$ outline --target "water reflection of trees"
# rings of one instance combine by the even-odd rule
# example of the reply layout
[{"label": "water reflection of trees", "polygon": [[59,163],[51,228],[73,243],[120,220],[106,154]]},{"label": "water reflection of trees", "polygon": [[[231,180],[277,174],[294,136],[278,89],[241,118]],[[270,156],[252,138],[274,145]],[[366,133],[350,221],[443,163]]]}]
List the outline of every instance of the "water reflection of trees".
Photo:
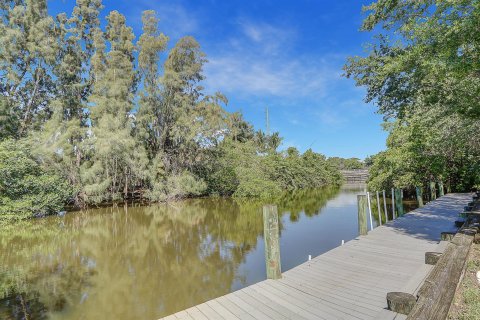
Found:
[{"label": "water reflection of trees", "polygon": [[340,189],[339,187],[328,187],[320,189],[311,189],[309,190],[305,189],[292,192],[287,194],[278,201],[279,208],[280,212],[290,214],[290,221],[298,221],[302,212],[304,212],[306,216],[311,217],[320,213],[330,199],[334,197],[339,193]]},{"label": "water reflection of trees", "polygon": [[[234,282],[238,280],[237,269],[249,252],[255,249],[259,236],[263,235],[262,203],[238,201],[232,199],[211,198],[191,200],[147,207],[125,207],[97,209],[68,215],[64,218],[51,218],[33,222],[24,227],[24,236],[18,236],[13,233],[0,236],[1,261],[0,272],[1,293],[9,297],[10,305],[20,306],[19,295],[27,300],[27,305],[52,319],[91,319],[102,318],[123,319],[160,317],[230,292]],[[338,189],[307,190],[291,193],[278,201],[279,211],[288,214],[292,221],[297,221],[302,211],[308,216],[318,214],[328,200],[338,193]],[[9,314],[11,319],[20,319],[12,308],[8,309],[0,303],[0,314]]]}]

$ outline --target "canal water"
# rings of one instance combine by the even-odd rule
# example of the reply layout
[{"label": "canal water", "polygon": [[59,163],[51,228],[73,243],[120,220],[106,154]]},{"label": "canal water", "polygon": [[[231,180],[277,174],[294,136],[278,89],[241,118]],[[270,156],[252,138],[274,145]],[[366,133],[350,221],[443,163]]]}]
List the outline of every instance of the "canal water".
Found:
[{"label": "canal water", "polygon": [[[114,319],[118,320],[143,319],[156,319],[225,294],[265,279],[262,207],[264,203],[223,198],[206,198],[189,200],[153,206],[125,206],[70,213],[63,217],[52,217],[30,221],[0,233],[0,319]],[[282,270],[288,270],[306,261],[309,255],[315,256],[339,246],[343,240],[349,241],[358,235],[356,195],[362,193],[363,186],[306,190],[289,193],[277,201],[280,217],[280,238]],[[378,211],[373,200],[374,214]],[[377,215],[373,224],[379,223]]]}]

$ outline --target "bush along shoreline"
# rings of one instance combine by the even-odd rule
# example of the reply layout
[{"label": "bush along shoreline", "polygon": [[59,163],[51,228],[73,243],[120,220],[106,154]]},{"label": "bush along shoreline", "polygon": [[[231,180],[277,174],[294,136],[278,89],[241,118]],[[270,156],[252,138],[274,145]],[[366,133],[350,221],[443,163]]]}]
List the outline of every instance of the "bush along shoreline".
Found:
[{"label": "bush along shoreline", "polygon": [[282,139],[278,132],[268,133],[253,128],[240,112],[227,112],[228,99],[220,91],[209,95],[202,86],[205,77],[203,71],[207,59],[198,42],[192,36],[186,36],[174,43],[158,27],[159,21],[154,11],[145,11],[142,16],[143,30],[139,37],[135,36],[124,15],[117,11],[104,13],[101,0],[78,1],[72,12],[49,16],[46,0],[30,1],[7,0],[0,4],[0,38],[2,75],[9,75],[0,78],[0,172],[0,220],[5,222],[58,213],[67,205],[79,208],[88,206],[129,201],[156,202],[211,195],[257,198],[273,197],[286,190],[316,187],[341,183],[342,179],[337,166],[322,155],[309,150],[302,154],[295,148],[279,151]]}]

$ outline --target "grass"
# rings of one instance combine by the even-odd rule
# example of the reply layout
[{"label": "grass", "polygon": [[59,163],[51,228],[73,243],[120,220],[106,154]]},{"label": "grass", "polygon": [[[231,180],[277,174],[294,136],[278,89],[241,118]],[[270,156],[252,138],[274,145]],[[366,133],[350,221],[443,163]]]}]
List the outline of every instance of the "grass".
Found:
[{"label": "grass", "polygon": [[480,319],[480,285],[477,279],[477,272],[480,271],[480,244],[473,244],[468,258],[466,272],[462,281],[457,289],[452,307],[451,307],[448,319],[469,320],[476,320]]}]

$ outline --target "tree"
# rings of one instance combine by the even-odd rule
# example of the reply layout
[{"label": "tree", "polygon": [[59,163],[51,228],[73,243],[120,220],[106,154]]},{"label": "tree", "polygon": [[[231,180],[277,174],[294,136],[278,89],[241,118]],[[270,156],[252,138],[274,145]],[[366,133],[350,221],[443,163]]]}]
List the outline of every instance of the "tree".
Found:
[{"label": "tree", "polygon": [[[49,165],[62,172],[69,182],[79,190],[81,189],[80,168],[82,161],[84,147],[83,142],[86,138],[89,124],[87,102],[91,92],[90,63],[92,52],[93,35],[92,30],[99,27],[99,11],[101,7],[100,1],[90,1],[78,0],[72,18],[67,18],[66,14],[61,14],[57,17],[58,25],[56,37],[59,43],[60,50],[58,56],[59,62],[53,70],[56,80],[56,97],[51,101],[52,115],[45,125],[41,135],[35,134],[33,137],[38,147],[37,152],[41,153],[49,161]],[[81,196],[76,198],[77,205],[82,203]]]},{"label": "tree", "polygon": [[41,167],[37,159],[32,158],[28,145],[24,143],[19,143],[11,139],[7,139],[0,143],[0,174],[2,178],[0,182],[0,224],[7,222],[17,221],[33,217],[56,213],[63,209],[64,205],[69,201],[74,191],[72,187],[59,176],[53,173],[44,171]]},{"label": "tree", "polygon": [[348,170],[363,169],[365,168],[366,164],[360,161],[360,159],[356,158],[351,158],[347,159],[338,157],[330,157],[329,159],[328,157],[328,162],[332,165],[336,167],[340,170]]},{"label": "tree", "polygon": [[473,117],[480,118],[480,108],[478,98],[480,91],[480,37],[476,28],[480,15],[480,2],[476,0],[460,1],[437,0],[409,1],[399,1],[379,0],[364,8],[368,15],[363,24],[363,30],[372,31],[376,26],[383,27],[386,32],[378,36],[378,41],[371,44],[369,57],[356,57],[350,58],[345,68],[347,76],[355,78],[357,84],[367,87],[367,101],[375,101],[378,105],[379,111],[387,117],[399,117],[408,116],[408,112],[422,107],[433,108],[443,108],[447,113],[456,112]]},{"label": "tree", "polygon": [[153,159],[162,149],[162,135],[164,134],[165,120],[166,116],[160,84],[159,66],[160,56],[165,50],[168,42],[168,37],[158,31],[158,20],[155,16],[155,11],[145,11],[142,18],[143,24],[143,33],[137,44],[139,51],[138,62],[140,75],[143,82],[143,90],[140,94],[139,110],[137,116],[137,129],[139,138],[144,142],[150,159]]},{"label": "tree", "polygon": [[200,50],[200,46],[196,40],[192,37],[188,36],[180,39],[173,49],[170,52],[164,66],[164,74],[161,80],[163,90],[164,130],[162,134],[162,146],[167,158],[167,171],[172,172],[181,172],[186,168],[190,168],[194,165],[196,144],[194,139],[196,135],[191,129],[191,125],[195,120],[193,111],[202,95],[203,87],[198,83],[205,78],[202,73],[203,65],[206,61],[204,53]]},{"label": "tree", "polygon": [[[132,121],[133,100],[137,79],[134,68],[133,43],[134,36],[132,30],[125,23],[125,17],[114,10],[107,18],[108,23],[105,35],[97,29],[94,38],[95,53],[92,58],[92,69],[94,77],[93,92],[89,100],[94,105],[91,109],[92,130],[89,139],[93,150],[83,172],[83,178],[85,182],[85,193],[93,201],[98,202],[112,200],[116,201],[121,199],[128,196],[129,187],[144,179],[146,174],[145,170],[147,161],[144,150],[141,145],[137,144],[131,133],[133,128]],[[105,55],[106,39],[109,43],[110,51]]]},{"label": "tree", "polygon": [[254,131],[253,126],[246,121],[245,120],[240,112],[233,112],[228,115],[227,121],[228,135],[231,136],[234,141],[247,142],[245,141],[253,140],[255,132]]},{"label": "tree", "polygon": [[2,97],[4,127],[9,131],[8,136],[24,137],[30,129],[40,126],[50,113],[49,102],[55,86],[50,72],[55,63],[58,44],[54,35],[55,31],[55,24],[53,18],[48,15],[46,0],[27,0],[17,1],[3,1],[0,5],[0,47],[0,89]]},{"label": "tree", "polygon": [[[282,139],[278,132],[268,135],[254,129],[239,112],[227,112],[228,98],[220,92],[207,94],[202,86],[204,65],[207,61],[199,43],[191,36],[181,38],[167,54],[168,37],[160,32],[154,11],[143,12],[143,32],[137,42],[123,15],[115,10],[107,16],[105,26],[100,22],[101,0],[78,0],[71,14],[62,13],[55,18],[48,15],[47,0],[8,0],[0,2],[0,142],[8,140],[8,153],[21,159],[19,166],[30,164],[38,173],[26,172],[31,188],[27,188],[23,177],[11,180],[26,192],[29,198],[34,190],[53,203],[51,209],[46,202],[38,213],[52,213],[59,208],[59,200],[70,201],[69,197],[58,191],[58,199],[49,193],[55,190],[53,183],[62,187],[66,183],[74,193],[74,204],[79,207],[106,202],[118,202],[141,198],[156,201],[192,197],[211,193],[241,197],[269,197],[277,195],[284,189],[315,187],[333,182],[337,174],[324,156],[308,151],[302,155],[297,151],[278,152]],[[2,206],[31,217],[31,208],[41,208],[29,200]],[[39,191],[42,186],[47,190],[43,193]],[[16,142],[19,150],[13,149]]]},{"label": "tree", "polygon": [[[480,66],[480,38],[477,27],[480,15],[480,2],[476,0],[462,1],[437,0],[433,1],[397,1],[379,0],[366,7],[368,15],[363,24],[364,31],[382,30],[371,45],[368,57],[351,57],[345,67],[346,76],[354,78],[357,84],[367,88],[366,102],[375,102],[387,122],[385,126],[390,134],[387,144],[388,150],[374,157],[369,183],[377,188],[390,186],[409,187],[431,181],[447,180],[453,190],[467,190],[480,182],[477,169],[480,154],[476,147],[478,139],[476,128],[480,118],[480,75],[478,71]],[[471,128],[467,134],[465,128]]]}]

